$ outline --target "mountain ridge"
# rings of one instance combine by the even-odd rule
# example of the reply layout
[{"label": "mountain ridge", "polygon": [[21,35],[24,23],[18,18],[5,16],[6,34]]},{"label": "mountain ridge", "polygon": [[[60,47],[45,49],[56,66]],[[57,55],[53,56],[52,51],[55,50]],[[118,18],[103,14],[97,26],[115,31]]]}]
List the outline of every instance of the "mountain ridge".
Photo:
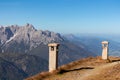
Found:
[{"label": "mountain ridge", "polygon": [[6,27],[2,27],[0,28],[1,32],[0,34],[1,36],[3,35],[5,35],[5,37],[3,36],[3,38],[1,37],[0,42],[1,40],[2,45],[1,43],[3,51],[7,51],[6,50],[6,49],[4,50],[5,46],[13,45],[14,42],[17,42],[14,44],[22,44],[22,42],[24,42],[26,50],[23,51],[25,54],[27,51],[27,50],[31,50],[34,46],[34,48],[43,43],[44,44],[46,45],[47,44],[50,42],[54,42],[60,40],[62,41],[63,40],[59,34],[57,33],[52,32],[45,30],[47,31],[37,30],[35,29],[33,25],[29,24],[24,25],[26,26],[18,26],[14,25]]}]

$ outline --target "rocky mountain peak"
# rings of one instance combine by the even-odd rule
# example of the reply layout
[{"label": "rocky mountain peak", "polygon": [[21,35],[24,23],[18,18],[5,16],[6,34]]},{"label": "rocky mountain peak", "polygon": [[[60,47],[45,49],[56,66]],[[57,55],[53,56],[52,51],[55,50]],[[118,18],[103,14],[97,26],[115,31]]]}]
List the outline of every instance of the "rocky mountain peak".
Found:
[{"label": "rocky mountain peak", "polygon": [[25,28],[33,30],[36,30],[32,24],[27,23],[25,26]]},{"label": "rocky mountain peak", "polygon": [[27,33],[31,32],[36,31],[36,30],[32,24],[27,23],[25,26],[21,26],[21,28],[19,25],[20,28],[18,32],[23,32]]},{"label": "rocky mountain peak", "polygon": [[[11,25],[12,26],[2,27],[0,29],[1,30],[0,33],[1,36],[0,41],[2,41],[2,42],[0,42],[1,44],[3,41],[2,48],[3,48],[5,52],[7,48],[11,47],[11,45],[15,45],[16,47],[16,45],[21,48],[19,50],[23,51],[24,52],[25,52],[34,48],[35,48],[41,44],[47,45],[48,43],[53,42],[60,42],[64,40],[59,33],[55,33],[47,30],[45,31],[40,30],[36,30],[32,24],[27,23],[25,26]],[[17,49],[19,48],[15,48]],[[17,51],[19,51],[17,50],[15,50]],[[22,49],[24,49],[22,50],[21,49]]]}]

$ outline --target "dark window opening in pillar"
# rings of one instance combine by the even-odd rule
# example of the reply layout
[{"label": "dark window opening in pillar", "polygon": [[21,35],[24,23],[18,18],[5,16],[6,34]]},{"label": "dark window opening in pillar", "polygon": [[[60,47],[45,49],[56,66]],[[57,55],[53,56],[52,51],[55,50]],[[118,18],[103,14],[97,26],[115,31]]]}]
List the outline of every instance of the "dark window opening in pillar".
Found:
[{"label": "dark window opening in pillar", "polygon": [[104,47],[107,47],[109,45],[105,44],[104,43]]},{"label": "dark window opening in pillar", "polygon": [[51,46],[51,51],[54,51],[54,46]]}]

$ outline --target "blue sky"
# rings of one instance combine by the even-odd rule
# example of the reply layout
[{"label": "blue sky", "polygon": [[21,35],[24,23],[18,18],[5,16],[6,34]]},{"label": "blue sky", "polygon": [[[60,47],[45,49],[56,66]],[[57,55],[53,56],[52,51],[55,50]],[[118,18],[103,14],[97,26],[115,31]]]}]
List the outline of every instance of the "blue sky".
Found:
[{"label": "blue sky", "polygon": [[55,32],[64,33],[96,33],[101,34],[99,33],[106,34],[120,34],[120,0],[0,0],[0,25],[4,25],[2,26],[16,24],[21,25],[25,25],[26,23],[30,23],[34,25],[35,28],[45,30],[50,30]]}]

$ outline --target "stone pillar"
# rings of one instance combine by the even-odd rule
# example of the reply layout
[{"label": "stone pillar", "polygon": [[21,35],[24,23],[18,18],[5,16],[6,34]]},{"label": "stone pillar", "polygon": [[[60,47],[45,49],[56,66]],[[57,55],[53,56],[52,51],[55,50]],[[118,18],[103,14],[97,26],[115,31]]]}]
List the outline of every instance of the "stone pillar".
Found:
[{"label": "stone pillar", "polygon": [[49,72],[50,72],[57,69],[58,65],[58,50],[59,44],[57,43],[50,43],[49,45],[48,43],[49,49]]},{"label": "stone pillar", "polygon": [[102,59],[107,60],[108,58],[108,46],[109,42],[107,41],[103,41],[102,44],[102,50],[103,48],[102,53]]}]

